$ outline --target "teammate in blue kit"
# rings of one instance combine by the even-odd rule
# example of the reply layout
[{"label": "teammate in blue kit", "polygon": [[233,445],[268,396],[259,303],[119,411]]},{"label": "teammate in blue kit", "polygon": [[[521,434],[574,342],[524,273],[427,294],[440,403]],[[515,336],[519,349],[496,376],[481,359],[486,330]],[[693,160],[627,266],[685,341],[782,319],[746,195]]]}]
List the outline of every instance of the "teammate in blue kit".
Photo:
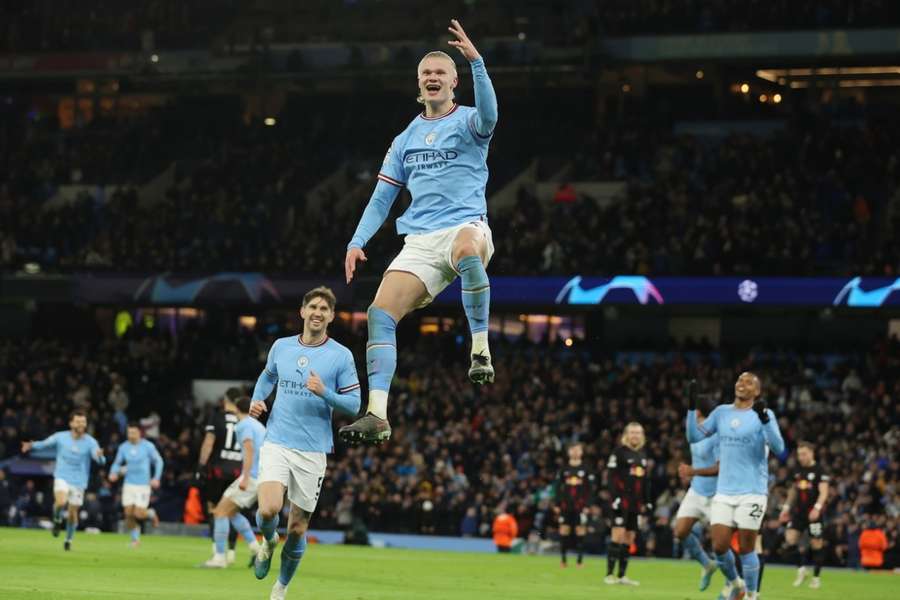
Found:
[{"label": "teammate in blue kit", "polygon": [[73,537],[78,524],[78,510],[82,506],[84,493],[89,481],[91,460],[102,466],[107,462],[96,439],[86,433],[87,425],[87,417],[85,411],[77,409],[71,413],[69,422],[70,430],[57,432],[43,440],[35,442],[28,441],[22,442],[21,449],[22,453],[27,453],[33,450],[56,449],[56,462],[54,472],[53,536],[58,537],[64,518],[66,522],[66,536],[63,549],[70,550]]},{"label": "teammate in blue kit", "polygon": [[[716,491],[719,458],[718,435],[715,434],[690,445],[691,465],[681,464],[677,470],[682,478],[691,480],[690,487],[682,500],[677,513],[674,533],[689,553],[702,567],[699,590],[704,591],[708,588],[713,574],[717,569],[717,563],[710,559],[703,549],[701,541],[702,530],[701,521],[709,523],[712,498]],[[692,406],[696,406],[696,381],[691,381],[688,387],[688,396]],[[702,426],[707,410],[697,411],[697,423]]]},{"label": "teammate in blue kit", "polygon": [[[718,433],[719,443],[719,472],[715,494],[711,506],[712,540],[718,563],[731,587],[729,600],[755,600],[758,591],[759,559],[755,551],[756,540],[766,509],[768,494],[768,454],[770,449],[777,454],[784,450],[784,442],[773,413],[767,408],[764,400],[760,400],[761,386],[759,378],[754,373],[744,372],[738,378],[735,385],[735,400],[733,404],[717,406],[702,424],[698,424],[696,406],[691,406],[687,418],[688,442],[695,443]],[[730,542],[734,529],[738,530],[740,556],[743,567],[744,579],[738,577]]]},{"label": "teammate in blue kit", "polygon": [[235,403],[238,422],[233,431],[241,451],[242,467],[240,476],[229,485],[213,512],[214,520],[214,536],[215,552],[213,557],[203,565],[209,568],[226,568],[228,564],[226,556],[226,545],[230,530],[229,524],[234,525],[235,529],[248,544],[250,551],[254,555],[258,552],[259,546],[249,521],[239,510],[252,508],[257,502],[259,461],[260,452],[266,433],[265,427],[256,419],[249,417],[251,401],[249,397],[243,396]]},{"label": "teammate in blue kit", "polygon": [[124,472],[124,479],[122,491],[122,502],[126,523],[126,529],[130,532],[132,548],[139,546],[141,526],[146,518],[150,501],[151,491],[159,488],[164,462],[156,447],[146,439],[142,439],[142,433],[138,423],[131,422],[127,428],[127,441],[120,445],[110,470],[109,481],[115,483]]},{"label": "teammate in blue kit", "polygon": [[366,352],[369,389],[367,415],[338,431],[341,439],[348,443],[379,444],[390,438],[391,431],[387,416],[387,399],[397,360],[396,325],[410,311],[427,305],[459,275],[462,282],[462,300],[472,337],[470,379],[477,384],[491,383],[495,377],[488,345],[490,290],[486,267],[495,250],[487,220],[485,189],[488,177],[486,158],[498,116],[496,97],[482,58],[458,21],[453,20],[448,30],[457,38],[449,42],[469,62],[473,78],[476,108],[460,106],[453,101],[458,78],[454,60],[442,51],[430,52],[418,64],[419,101],[426,107],[393,141],[386,154],[374,192],[349,243],[344,263],[347,284],[353,279],[358,261],[367,261],[363,248],[381,226],[403,186],[409,189],[413,201],[396,223],[398,233],[406,236],[402,250],[387,269],[368,313],[368,342]]},{"label": "teammate in blue kit", "polygon": [[250,416],[257,417],[267,410],[265,400],[277,386],[276,397],[268,420],[265,439],[260,451],[257,524],[263,537],[253,566],[258,579],[266,578],[279,537],[276,531],[286,491],[290,506],[286,540],[282,550],[280,572],[271,592],[270,600],[284,600],[288,586],[306,549],[306,532],[317,503],[326,468],[326,454],[333,450],[332,415],[334,409],[354,416],[360,405],[360,386],[353,356],[349,349],[328,337],[327,328],[334,318],[335,296],[329,288],[318,287],[305,294],[300,312],[304,323],[302,335],[277,339],[270,349],[265,367],[254,388]]}]

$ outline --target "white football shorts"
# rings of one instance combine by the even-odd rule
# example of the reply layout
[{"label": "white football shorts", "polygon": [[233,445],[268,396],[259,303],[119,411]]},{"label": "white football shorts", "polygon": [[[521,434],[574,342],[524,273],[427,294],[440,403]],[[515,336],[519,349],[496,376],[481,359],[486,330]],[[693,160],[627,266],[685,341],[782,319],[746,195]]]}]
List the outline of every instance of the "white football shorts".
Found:
[{"label": "white football shorts", "polygon": [[680,505],[675,519],[692,518],[709,522],[710,516],[712,497],[703,496],[697,493],[692,489],[688,489]]},{"label": "white football shorts", "polygon": [[276,481],[285,486],[289,501],[306,512],[313,513],[316,507],[327,466],[326,454],[321,452],[309,452],[290,449],[267,441],[260,449],[260,458],[258,483]]},{"label": "white football shorts", "polygon": [[71,485],[63,479],[55,478],[53,487],[54,495],[58,492],[67,492],[67,501],[69,505],[79,507],[83,505],[83,501],[85,490],[82,488],[78,488]]},{"label": "white football shorts", "polygon": [[767,505],[767,496],[755,494],[731,495],[717,494],[712,498],[711,513],[711,525],[723,525],[733,528],[758,531],[764,518]]},{"label": "white football shorts", "polygon": [[234,504],[243,509],[248,509],[255,505],[257,501],[258,479],[248,478],[248,484],[246,490],[241,490],[239,486],[240,478],[233,481],[225,491],[222,497],[230,499]]},{"label": "white football shorts", "polygon": [[151,491],[150,485],[142,485],[130,484],[124,483],[122,490],[122,506],[133,506],[144,509],[148,508],[150,503]]}]

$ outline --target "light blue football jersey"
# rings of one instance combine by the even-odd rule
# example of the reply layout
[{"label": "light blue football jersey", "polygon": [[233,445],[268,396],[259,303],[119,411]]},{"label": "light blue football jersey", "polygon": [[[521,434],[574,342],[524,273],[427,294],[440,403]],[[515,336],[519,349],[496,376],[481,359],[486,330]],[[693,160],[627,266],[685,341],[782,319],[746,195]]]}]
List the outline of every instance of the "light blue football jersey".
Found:
[{"label": "light blue football jersey", "polygon": [[[163,460],[156,447],[146,439],[142,439],[136,444],[126,441],[119,446],[113,463],[110,470],[110,474],[118,474],[124,462],[126,466],[126,471],[123,483],[135,485],[149,485],[151,479],[160,480],[163,469]],[[151,477],[151,464],[153,472]]]},{"label": "light blue football jersey", "polygon": [[251,466],[250,477],[254,479],[258,478],[260,450],[266,435],[266,428],[258,421],[250,416],[241,420],[235,428],[235,433],[241,446],[242,458],[244,453],[244,440],[250,440],[253,448],[253,458]]},{"label": "light blue football jersey", "polygon": [[90,435],[85,433],[78,439],[74,439],[70,431],[60,431],[41,441],[34,442],[32,449],[39,450],[55,448],[56,452],[56,461],[54,471],[54,478],[63,480],[73,487],[83,489],[87,488],[90,472],[90,466],[92,459],[99,464],[105,464],[105,457],[95,458],[94,454],[99,447],[98,441]]},{"label": "light blue football jersey", "polygon": [[[692,457],[691,464],[693,468],[700,469],[714,466],[719,459],[718,439],[718,435],[714,435],[698,442],[690,444],[691,456]],[[706,497],[710,497],[714,495],[716,491],[717,481],[717,476],[694,476],[691,481],[690,489],[699,495]]]},{"label": "light blue football jersey", "polygon": [[486,161],[491,135],[483,136],[475,130],[476,109],[472,107],[456,105],[446,114],[432,119],[420,114],[392,142],[378,176],[380,180],[409,189],[412,200],[407,210],[396,222],[397,234],[416,234],[429,232],[488,218],[485,191],[489,173]]},{"label": "light blue football jersey", "polygon": [[305,386],[311,371],[315,371],[329,392],[353,397],[354,402],[345,403],[354,414],[359,406],[359,381],[353,356],[349,349],[329,337],[316,346],[307,346],[300,341],[300,335],[276,339],[269,352],[266,365],[254,389],[252,400],[265,400],[277,382],[276,397],[267,423],[265,440],[292,449],[314,452],[331,452],[333,448],[332,425],[332,406],[324,399],[309,391]]},{"label": "light blue football jersey", "polygon": [[732,405],[720,405],[713,410],[703,424],[698,426],[696,420],[696,411],[688,411],[688,442],[694,443],[717,433],[719,441],[719,474],[717,482],[716,493],[727,495],[757,494],[768,495],[768,456],[769,448],[779,454],[784,448],[784,442],[774,415],[768,408],[769,422],[764,426],[752,408],[739,409]]}]

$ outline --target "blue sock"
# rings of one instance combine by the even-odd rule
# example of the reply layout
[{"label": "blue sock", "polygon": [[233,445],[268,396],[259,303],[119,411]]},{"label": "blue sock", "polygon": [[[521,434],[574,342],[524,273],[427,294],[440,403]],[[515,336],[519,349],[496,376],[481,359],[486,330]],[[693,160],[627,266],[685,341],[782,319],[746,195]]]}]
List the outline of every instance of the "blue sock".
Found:
[{"label": "blue sock", "polygon": [[287,586],[293,577],[307,547],[306,535],[298,536],[294,534],[290,534],[282,550],[280,570],[278,580],[282,585]]},{"label": "blue sock", "polygon": [[252,527],[248,519],[242,513],[236,513],[230,520],[231,524],[240,535],[249,543],[256,541],[256,538],[253,532]]},{"label": "blue sock", "polygon": [[697,561],[705,568],[711,563],[710,559],[703,549],[700,540],[693,531],[684,539],[683,543],[689,554],[693,559]]},{"label": "blue sock", "polygon": [[749,592],[754,592],[758,591],[758,586],[760,566],[759,559],[755,552],[749,552],[751,553],[741,554],[741,559],[743,571],[743,575]]},{"label": "blue sock", "polygon": [[480,257],[476,256],[466,256],[457,263],[457,269],[461,276],[462,290],[462,302],[469,324],[471,334],[488,330],[490,299],[490,286],[488,276]]},{"label": "blue sock", "polygon": [[71,541],[73,538],[77,527],[77,523],[71,520],[67,520],[66,525],[66,541]]},{"label": "blue sock", "polygon": [[263,535],[264,539],[269,540],[273,538],[276,534],[276,530],[280,520],[280,516],[277,512],[271,520],[265,520],[259,511],[256,512],[256,519],[257,525],[260,531]]},{"label": "blue sock", "polygon": [[396,345],[396,321],[386,311],[371,305],[368,310],[368,341],[366,349],[366,354],[369,389],[389,392],[392,378],[396,369],[397,356]]},{"label": "blue sock", "polygon": [[214,541],[217,554],[225,554],[227,540],[229,533],[229,519],[226,517],[216,517],[214,521]]},{"label": "blue sock", "polygon": [[724,554],[717,554],[716,556],[718,564],[728,582],[732,582],[738,577],[736,569],[734,555],[730,549]]},{"label": "blue sock", "polygon": [[135,527],[130,532],[132,541],[138,541],[140,537],[140,527]]}]

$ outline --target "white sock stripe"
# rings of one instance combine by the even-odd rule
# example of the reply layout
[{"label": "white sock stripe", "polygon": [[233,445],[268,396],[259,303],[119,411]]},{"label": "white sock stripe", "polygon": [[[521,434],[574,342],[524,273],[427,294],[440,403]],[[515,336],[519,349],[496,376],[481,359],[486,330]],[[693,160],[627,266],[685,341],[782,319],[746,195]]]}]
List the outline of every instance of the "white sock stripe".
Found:
[{"label": "white sock stripe", "polygon": [[371,344],[366,346],[367,350],[386,347],[390,348],[394,348],[395,346],[394,344],[386,343],[374,343],[376,344]]},{"label": "white sock stripe", "polygon": [[478,288],[470,289],[462,288],[462,293],[466,293],[471,294],[479,293],[490,289],[490,285],[486,285]]}]

